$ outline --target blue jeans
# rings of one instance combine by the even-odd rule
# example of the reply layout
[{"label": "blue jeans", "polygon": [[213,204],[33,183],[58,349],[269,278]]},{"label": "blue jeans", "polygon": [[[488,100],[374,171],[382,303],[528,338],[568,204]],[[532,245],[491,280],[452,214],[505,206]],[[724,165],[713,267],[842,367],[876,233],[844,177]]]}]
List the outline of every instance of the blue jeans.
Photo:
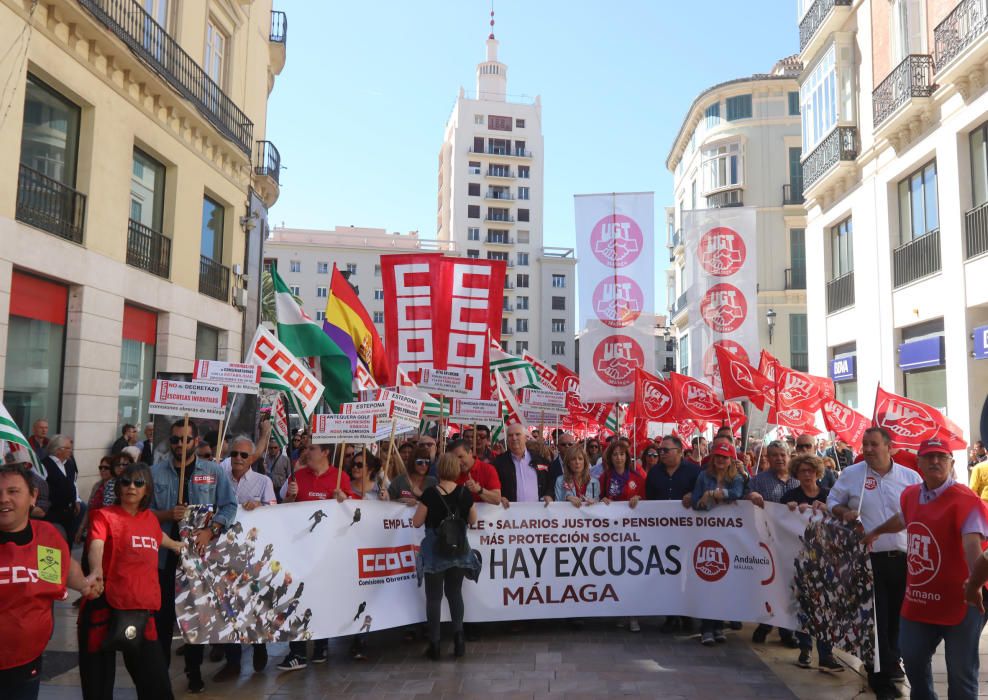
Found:
[{"label": "blue jeans", "polygon": [[[818,638],[816,642],[818,657],[821,661],[832,656],[832,645],[824,640]],[[802,632],[795,632],[795,636],[799,645],[800,650],[808,652],[812,650],[812,640],[809,634]]]},{"label": "blue jeans", "polygon": [[911,700],[937,700],[931,666],[931,658],[942,640],[945,646],[949,700],[975,700],[978,696],[979,654],[979,639],[987,617],[974,608],[969,608],[963,620],[956,625],[946,626],[917,622],[902,618],[900,624],[899,645],[906,673],[911,686]]}]

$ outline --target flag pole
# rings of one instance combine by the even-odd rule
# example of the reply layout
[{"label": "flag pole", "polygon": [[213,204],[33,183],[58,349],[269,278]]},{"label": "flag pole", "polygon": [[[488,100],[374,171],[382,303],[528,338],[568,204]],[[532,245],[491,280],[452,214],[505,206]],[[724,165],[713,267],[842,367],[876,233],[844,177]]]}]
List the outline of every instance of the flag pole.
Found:
[{"label": "flag pole", "polygon": [[178,499],[178,504],[181,504],[184,499],[184,492],[186,465],[187,450],[188,442],[185,434],[188,430],[189,426],[189,416],[186,412],[183,417],[183,432],[180,469]]},{"label": "flag pole", "polygon": [[472,453],[476,458],[477,444],[477,423],[474,421],[472,431]]},{"label": "flag pole", "polygon": [[440,393],[440,404],[439,425],[438,425],[440,445],[441,445],[440,453],[445,453],[446,439],[446,431],[444,427],[444,409],[445,397],[443,393]]},{"label": "flag pole", "polygon": [[338,471],[336,485],[337,492],[341,487],[341,482],[343,469],[343,465],[345,449],[346,443],[339,443],[339,453],[337,461],[338,463],[337,467]]}]

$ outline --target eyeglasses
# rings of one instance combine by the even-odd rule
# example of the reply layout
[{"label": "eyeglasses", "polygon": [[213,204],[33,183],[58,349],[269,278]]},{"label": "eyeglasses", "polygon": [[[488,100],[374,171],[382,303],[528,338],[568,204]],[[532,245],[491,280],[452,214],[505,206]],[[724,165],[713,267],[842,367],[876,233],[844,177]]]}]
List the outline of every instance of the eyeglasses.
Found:
[{"label": "eyeglasses", "polygon": [[658,453],[663,454],[672,451],[674,451],[678,448],[660,447],[656,449]]},{"label": "eyeglasses", "polygon": [[172,435],[169,439],[170,444],[175,445],[179,444],[184,441],[185,442],[191,442],[196,439],[192,436],[184,436]]},{"label": "eyeglasses", "polygon": [[430,460],[422,458],[420,458],[415,460],[415,464],[418,465],[430,465]]},{"label": "eyeglasses", "polygon": [[648,458],[657,458],[658,456],[658,452],[649,451],[644,453],[644,456]]},{"label": "eyeglasses", "polygon": [[232,451],[229,453],[231,457],[238,457],[244,459],[248,459],[252,454],[248,452],[238,451]]},{"label": "eyeglasses", "polygon": [[353,467],[355,469],[361,469],[365,466],[363,462],[354,462]]},{"label": "eyeglasses", "polygon": [[99,471],[109,471],[111,470],[111,466],[109,465],[101,465],[98,467]]},{"label": "eyeglasses", "polygon": [[119,479],[120,484],[124,487],[128,487],[133,486],[137,488],[140,488],[145,486],[147,482],[143,479],[133,479],[121,477]]}]

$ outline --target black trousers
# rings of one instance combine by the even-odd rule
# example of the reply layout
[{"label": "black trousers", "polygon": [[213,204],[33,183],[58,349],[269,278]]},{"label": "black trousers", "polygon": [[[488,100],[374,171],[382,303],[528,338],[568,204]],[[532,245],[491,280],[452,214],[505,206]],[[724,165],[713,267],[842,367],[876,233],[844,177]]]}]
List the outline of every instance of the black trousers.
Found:
[{"label": "black trousers", "polygon": [[444,595],[448,601],[454,632],[463,632],[464,604],[462,593],[462,585],[466,570],[454,567],[438,573],[425,573],[425,580],[427,626],[429,642],[439,643],[440,637],[442,599]]},{"label": "black trousers", "polygon": [[[166,670],[170,665],[172,638],[176,620],[175,605],[175,574],[178,560],[174,553],[168,551],[165,566],[158,570],[159,584],[161,592],[161,606],[155,614],[155,618],[160,644],[163,653]],[[204,645],[187,644],[184,655],[185,673],[189,676],[199,676],[204,656]]]},{"label": "black trousers", "polygon": [[[89,636],[92,629],[91,613],[95,606],[85,605],[80,614],[78,629],[79,664],[83,700],[113,700],[115,679],[116,651],[89,651]],[[169,675],[159,644],[154,641],[144,640],[135,652],[123,653],[125,666],[135,685],[139,700],[173,700],[173,695]]]},{"label": "black trousers", "polygon": [[876,552],[870,555],[874,580],[876,621],[878,644],[877,651],[880,669],[877,673],[870,669],[868,674],[869,686],[875,690],[889,689],[892,685],[891,671],[898,668],[900,656],[898,644],[900,612],[906,590],[906,557],[904,552]]}]

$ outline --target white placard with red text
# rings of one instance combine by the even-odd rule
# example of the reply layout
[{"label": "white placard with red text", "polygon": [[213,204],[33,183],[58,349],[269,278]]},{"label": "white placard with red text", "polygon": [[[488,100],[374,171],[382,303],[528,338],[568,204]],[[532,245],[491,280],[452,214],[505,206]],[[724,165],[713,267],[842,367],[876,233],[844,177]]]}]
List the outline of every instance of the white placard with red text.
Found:
[{"label": "white placard with red text", "polygon": [[453,399],[451,403],[451,413],[449,420],[454,423],[479,423],[489,425],[500,423],[502,418],[499,400],[457,399]]},{"label": "white placard with red text", "polygon": [[529,409],[535,411],[543,411],[562,414],[567,412],[566,399],[566,392],[558,391],[539,390],[526,388],[521,390],[520,403],[523,409]]},{"label": "white placard with red text", "polygon": [[417,384],[419,388],[434,394],[439,394],[452,397],[457,396],[469,396],[466,386],[467,382],[467,376],[465,372],[454,369],[441,370],[433,368],[421,368],[420,373],[420,378]]},{"label": "white placard with red text", "polygon": [[378,417],[372,414],[351,414],[347,415],[327,414],[314,414],[310,420],[311,438],[312,444],[329,444],[373,442],[387,437],[387,432],[382,427]]},{"label": "white placard with red text", "polygon": [[227,388],[221,385],[204,382],[181,382],[166,380],[153,380],[148,410],[149,415],[181,416],[186,414],[190,417],[220,420],[224,417],[228,396]]},{"label": "white placard with red text", "polygon": [[193,378],[198,381],[225,385],[230,393],[257,395],[259,391],[259,384],[261,376],[261,367],[254,364],[223,362],[197,359],[194,364]]},{"label": "white placard with red text", "polygon": [[580,400],[587,403],[600,402],[629,401],[633,400],[635,367],[654,372],[654,193],[613,193],[575,196],[575,212],[579,283],[580,290],[578,328],[588,332],[580,336]]}]

